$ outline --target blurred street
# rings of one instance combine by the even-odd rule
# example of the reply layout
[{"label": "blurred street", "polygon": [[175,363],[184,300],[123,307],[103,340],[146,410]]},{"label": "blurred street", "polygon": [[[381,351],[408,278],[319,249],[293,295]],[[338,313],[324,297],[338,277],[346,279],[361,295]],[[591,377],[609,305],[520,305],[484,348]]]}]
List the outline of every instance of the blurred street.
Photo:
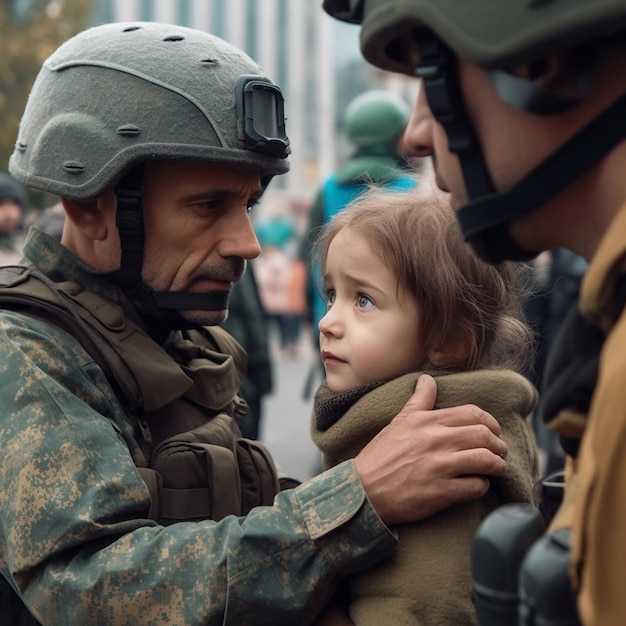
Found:
[{"label": "blurred street", "polygon": [[[319,375],[315,378],[310,399],[304,399],[303,394],[307,377],[313,361],[313,346],[309,328],[303,327],[300,340],[300,353],[298,358],[279,356],[278,350],[274,347],[274,392],[265,398],[263,404],[263,421],[261,427],[260,439],[267,445],[280,469],[289,476],[301,480],[309,478],[320,470],[319,454],[310,437],[309,430],[309,421],[314,393],[321,380]],[[272,341],[273,346],[278,342]]]}]

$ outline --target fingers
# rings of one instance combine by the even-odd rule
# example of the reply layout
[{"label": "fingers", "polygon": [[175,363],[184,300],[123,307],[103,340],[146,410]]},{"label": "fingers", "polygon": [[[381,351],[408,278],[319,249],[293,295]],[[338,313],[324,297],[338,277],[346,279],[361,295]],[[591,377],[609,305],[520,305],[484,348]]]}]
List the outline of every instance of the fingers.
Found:
[{"label": "fingers", "polygon": [[[451,454],[458,451],[475,450],[489,452],[501,459],[505,458],[508,452],[508,447],[506,443],[483,424],[479,423],[466,426],[456,426],[452,427],[445,425],[441,435],[443,437],[442,446],[442,450],[447,448]],[[490,461],[491,456],[487,455],[485,458]],[[471,471],[467,471],[463,473],[474,473]],[[490,473],[485,471],[479,473]]]},{"label": "fingers", "polygon": [[440,424],[448,426],[481,425],[487,428],[492,433],[498,437],[501,433],[501,427],[498,421],[489,413],[477,406],[469,404],[455,407],[443,408],[433,411],[433,419],[436,419]]},{"label": "fingers", "polygon": [[[475,475],[481,475],[486,477],[493,476],[502,476],[507,472],[508,468],[507,463],[501,455],[496,454],[485,448],[469,448],[450,455],[448,474],[451,477],[465,477]],[[441,469],[444,476],[445,474],[445,469]]]},{"label": "fingers", "polygon": [[[354,458],[355,466],[369,499],[383,521],[389,524],[414,522],[425,518],[457,502],[466,501],[483,496],[489,486],[489,477],[501,476],[507,472],[507,465],[503,458],[484,447],[454,450],[447,446],[444,451],[437,445],[431,447],[432,442],[423,442],[419,445],[409,440],[409,446],[403,448],[388,441],[371,442]],[[409,448],[412,442],[415,449]]]},{"label": "fingers", "polygon": [[415,390],[413,394],[407,403],[413,411],[426,410],[432,409],[435,403],[437,388],[436,382],[432,376],[424,374],[419,377],[416,383]]},{"label": "fingers", "polygon": [[399,420],[408,419],[416,413],[433,410],[437,393],[437,387],[435,379],[432,376],[424,374],[419,377],[416,382],[415,388],[413,393],[395,419]]},{"label": "fingers", "polygon": [[[409,399],[397,417],[404,419],[411,417],[419,417],[420,419],[431,419],[448,426],[457,426],[481,424],[485,426],[493,433],[499,436],[501,432],[500,424],[493,416],[479,407],[471,404],[446,408],[442,408],[432,411],[434,406],[437,392],[437,385],[435,380],[432,376],[424,374],[418,378],[413,395]],[[425,418],[421,411],[431,411],[430,418]]]}]

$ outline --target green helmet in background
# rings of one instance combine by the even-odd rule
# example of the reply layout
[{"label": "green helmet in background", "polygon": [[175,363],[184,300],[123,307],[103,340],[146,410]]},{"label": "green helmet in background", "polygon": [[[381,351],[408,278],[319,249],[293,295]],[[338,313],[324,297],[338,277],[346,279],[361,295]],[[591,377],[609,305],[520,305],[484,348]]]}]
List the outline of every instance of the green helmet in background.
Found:
[{"label": "green helmet in background", "polygon": [[[586,97],[593,84],[594,72],[608,42],[615,42],[626,29],[626,2],[622,0],[323,0],[323,8],[336,19],[361,25],[360,43],[363,56],[371,63],[384,69],[421,78],[430,109],[447,134],[449,150],[458,156],[469,200],[456,214],[462,234],[481,257],[490,262],[531,259],[539,252],[521,249],[510,234],[509,223],[539,209],[569,186],[626,138],[626,94],[618,99],[510,189],[495,190],[479,139],[467,111],[458,75],[457,56],[483,68],[498,96],[509,105],[534,115],[557,116],[574,108]],[[516,64],[531,63],[563,50],[575,50],[576,63],[570,68],[578,83],[575,95],[563,96],[533,81],[507,71]]]},{"label": "green helmet in background", "polygon": [[180,26],[140,22],[106,24],[83,31],[58,48],[45,62],[35,81],[21,122],[16,146],[9,163],[10,174],[26,185],[74,199],[91,199],[112,186],[135,164],[154,159],[189,159],[258,170],[265,181],[288,170],[289,142],[285,133],[283,101],[280,91],[245,53],[213,35]]},{"label": "green helmet in background", "polygon": [[360,147],[392,144],[404,131],[410,118],[410,108],[407,102],[394,94],[380,90],[372,90],[359,95],[350,102],[344,114],[344,127],[348,138],[353,145]]},{"label": "green helmet in background", "polygon": [[404,56],[400,42],[401,37],[417,28],[429,30],[458,55],[478,65],[491,68],[504,68],[516,63],[527,62],[539,59],[551,52],[571,47],[592,39],[599,39],[626,28],[626,4],[621,0],[323,0],[323,7],[332,16],[343,21],[361,24],[361,47],[363,56],[373,64],[384,69],[414,75],[414,68]]}]

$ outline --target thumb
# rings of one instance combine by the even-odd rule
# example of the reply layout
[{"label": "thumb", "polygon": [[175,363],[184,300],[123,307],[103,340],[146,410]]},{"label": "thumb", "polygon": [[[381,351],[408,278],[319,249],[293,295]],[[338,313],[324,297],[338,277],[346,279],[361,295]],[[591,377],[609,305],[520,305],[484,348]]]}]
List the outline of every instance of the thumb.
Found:
[{"label": "thumb", "polygon": [[412,411],[423,410],[429,410],[433,409],[435,403],[437,392],[437,386],[436,382],[432,376],[423,373],[417,380],[414,393],[407,403],[407,405],[410,405]]}]

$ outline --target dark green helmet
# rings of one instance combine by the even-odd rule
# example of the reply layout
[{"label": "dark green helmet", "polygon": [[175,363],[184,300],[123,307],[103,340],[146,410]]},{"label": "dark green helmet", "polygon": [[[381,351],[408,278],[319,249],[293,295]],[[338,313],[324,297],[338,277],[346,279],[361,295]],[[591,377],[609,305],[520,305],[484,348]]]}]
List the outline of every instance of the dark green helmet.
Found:
[{"label": "dark green helmet", "polygon": [[89,29],[70,39],[48,58],[36,79],[23,116],[15,149],[10,159],[10,172],[22,183],[59,195],[81,200],[95,197],[116,183],[122,175],[136,164],[151,159],[186,159],[212,162],[257,170],[265,180],[288,170],[289,141],[285,135],[283,101],[280,91],[246,54],[215,36],[196,30],[174,25],[138,22],[107,24]]},{"label": "dark green helmet", "polygon": [[361,94],[352,100],[346,109],[344,116],[344,126],[348,138],[353,145],[363,147],[389,144],[399,137],[404,131],[410,118],[410,106],[402,98],[391,93],[380,90],[373,90]]},{"label": "dark green helmet", "polygon": [[378,67],[412,75],[415,67],[404,57],[399,41],[404,34],[417,28],[424,28],[431,31],[458,55],[482,66],[493,68],[503,68],[517,63],[535,60],[551,52],[577,45],[585,41],[601,38],[626,28],[626,3],[622,0],[323,0],[324,9],[335,18],[349,22],[362,24],[361,47],[364,57]]},{"label": "dark green helmet", "polygon": [[[575,107],[591,88],[594,66],[606,47],[626,31],[626,2],[622,0],[323,0],[323,6],[328,13],[340,20],[361,24],[361,49],[364,57],[377,67],[421,78],[431,112],[447,133],[449,150],[458,156],[469,199],[456,213],[462,233],[482,257],[490,261],[531,259],[538,251],[521,249],[510,234],[509,223],[540,208],[574,182],[626,137],[626,95],[615,101],[511,188],[496,191],[479,142],[467,111],[458,77],[456,57],[460,57],[484,68],[497,95],[509,105],[536,115],[558,115]],[[552,53],[578,47],[577,92],[573,97],[563,97],[533,81],[506,71],[515,65],[534,62]]]}]

